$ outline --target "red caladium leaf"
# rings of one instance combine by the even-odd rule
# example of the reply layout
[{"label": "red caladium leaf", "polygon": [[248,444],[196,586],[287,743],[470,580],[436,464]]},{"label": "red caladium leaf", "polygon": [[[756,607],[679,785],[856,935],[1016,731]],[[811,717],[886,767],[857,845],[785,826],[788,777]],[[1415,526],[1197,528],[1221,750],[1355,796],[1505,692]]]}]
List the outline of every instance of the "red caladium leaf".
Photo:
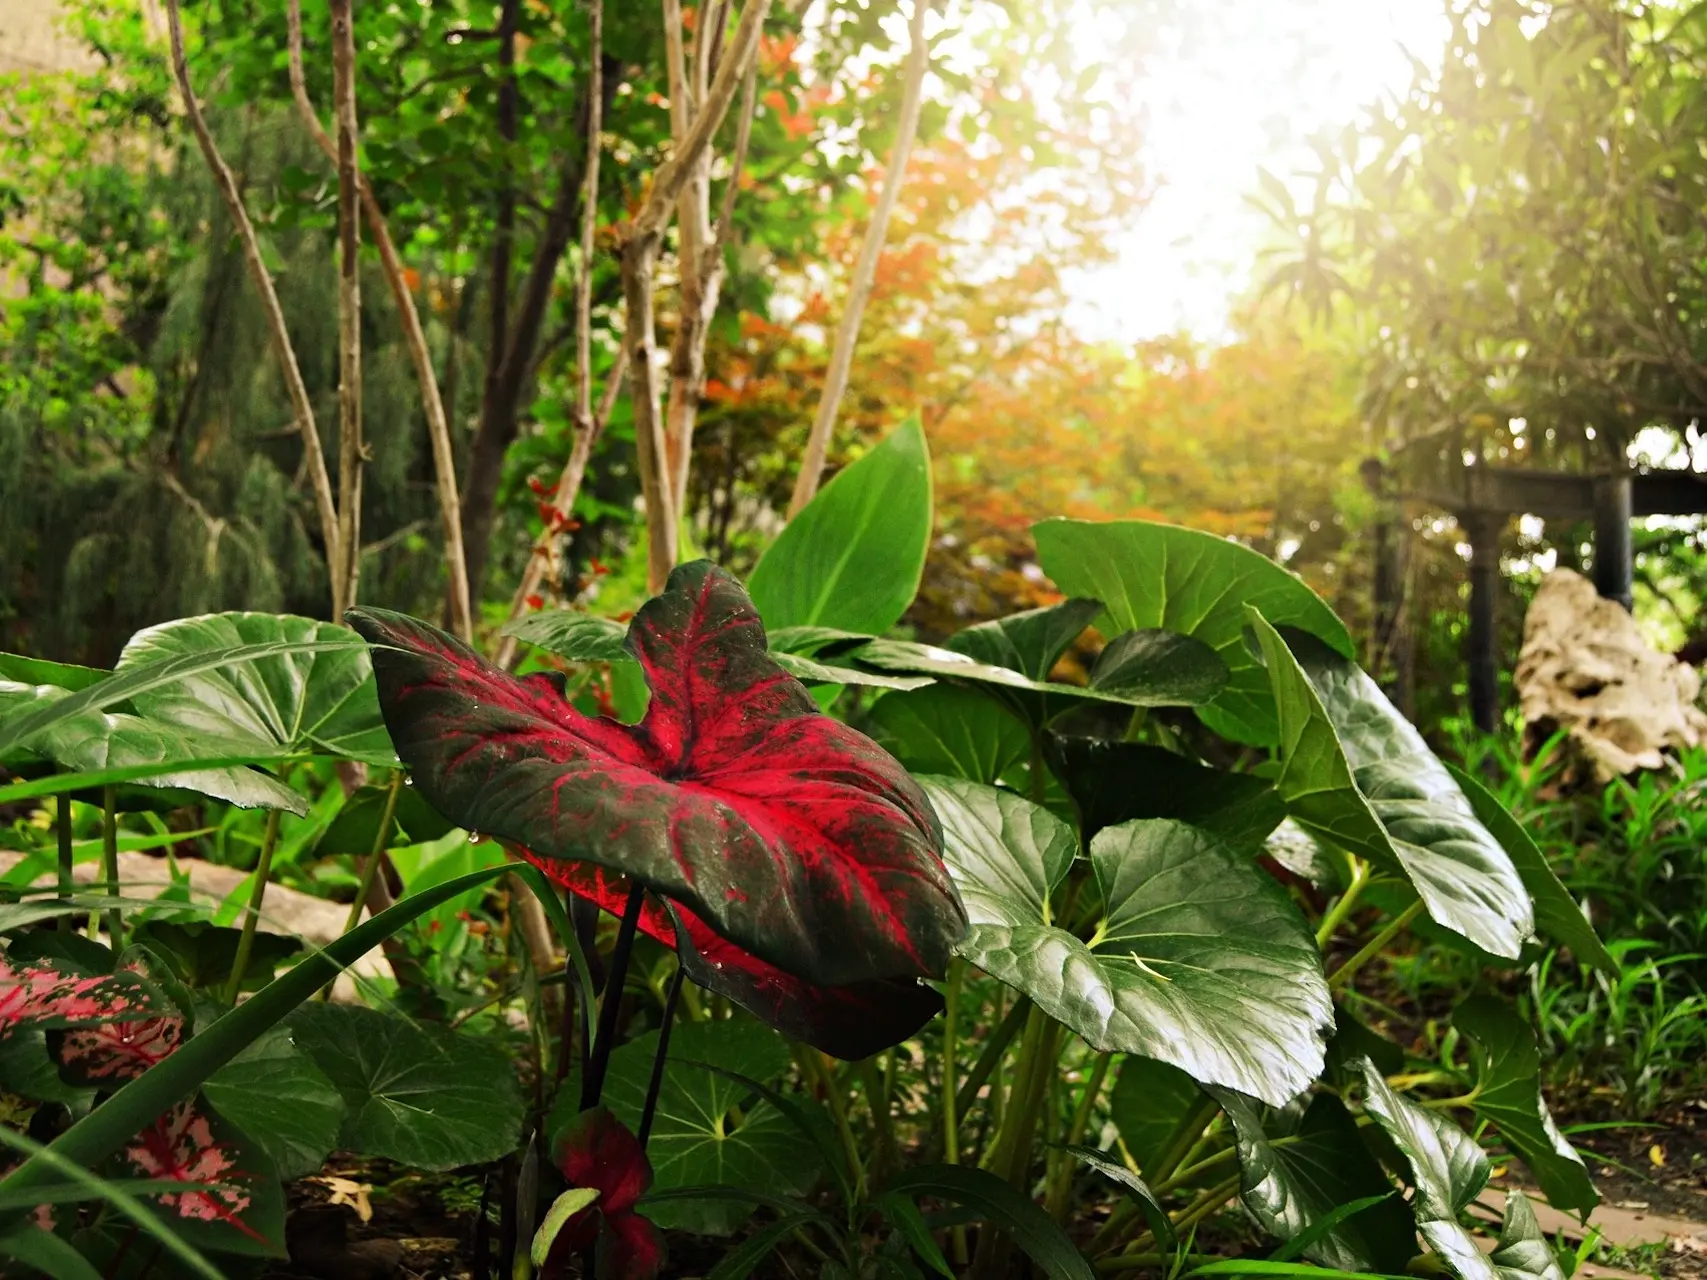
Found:
[{"label": "red caladium leaf", "polygon": [[20,1025],[55,1028],[95,1025],[111,1020],[134,1020],[148,1017],[146,992],[141,983],[125,975],[84,975],[69,973],[47,964],[14,963],[9,957],[0,954],[0,1036]]},{"label": "red caladium leaf", "polygon": [[665,1261],[664,1239],[656,1226],[636,1211],[637,1202],[651,1186],[654,1173],[639,1141],[607,1108],[598,1107],[582,1112],[561,1135],[554,1153],[555,1162],[571,1187],[597,1189],[600,1197],[591,1205],[568,1218],[553,1241],[544,1270],[544,1280],[566,1275],[569,1261],[595,1241],[598,1280],[654,1280]]},{"label": "red caladium leaf", "polygon": [[[677,951],[689,979],[729,999],[783,1033],[845,1060],[861,1060],[905,1040],[942,1010],[943,1001],[934,989],[913,979],[887,979],[840,986],[813,985],[770,965],[717,935],[712,928],[678,903],[665,905],[648,898],[639,917],[639,930]],[[541,867],[553,881],[617,915],[622,912],[630,889],[627,880],[590,863],[571,864],[536,858],[524,849],[514,851]]]},{"label": "red caladium leaf", "polygon": [[248,1185],[254,1176],[239,1168],[234,1150],[218,1139],[208,1118],[192,1103],[179,1104],[139,1134],[123,1154],[145,1177],[207,1185],[202,1189],[156,1195],[158,1202],[181,1218],[205,1222],[224,1222],[256,1240],[261,1238],[242,1218],[253,1200]]},{"label": "red caladium leaf", "polygon": [[759,616],[735,579],[703,560],[674,570],[666,591],[639,609],[626,637],[652,691],[648,711],[637,726],[582,715],[544,678],[510,676],[443,631],[402,615],[354,609],[348,619],[372,644],[382,708],[395,746],[427,801],[453,821],[528,849],[538,858],[591,862],[626,876],[686,909],[722,939],[803,982],[831,986],[941,974],[966,927],[964,910],[941,858],[941,831],[927,800],[899,763],[864,735],[822,713],[803,686],[771,661]]}]

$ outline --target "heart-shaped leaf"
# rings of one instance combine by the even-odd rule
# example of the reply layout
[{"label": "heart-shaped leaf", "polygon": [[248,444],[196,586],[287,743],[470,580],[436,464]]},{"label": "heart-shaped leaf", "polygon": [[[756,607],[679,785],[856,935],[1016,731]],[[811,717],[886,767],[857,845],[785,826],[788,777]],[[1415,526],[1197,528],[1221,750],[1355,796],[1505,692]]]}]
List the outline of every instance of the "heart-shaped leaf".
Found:
[{"label": "heart-shaped leaf", "polygon": [[1045,681],[1061,656],[1103,609],[1100,601],[1087,598],[1073,598],[1053,606],[1013,614],[960,630],[948,641],[949,648],[983,663],[1015,671],[1035,681]]},{"label": "heart-shaped leaf", "polygon": [[1529,896],[1509,857],[1483,825],[1447,769],[1362,669],[1310,636],[1293,632],[1290,644],[1254,609],[1248,616],[1263,652],[1280,711],[1283,768],[1276,785],[1292,817],[1306,830],[1407,879],[1421,897],[1431,919],[1497,956],[1516,959],[1534,928]]},{"label": "heart-shaped leaf", "polygon": [[[78,773],[159,765],[159,773],[137,781],[150,788],[183,788],[246,808],[277,808],[305,815],[308,802],[278,779],[255,768],[231,764],[198,768],[195,762],[269,755],[266,749],[247,738],[235,740],[210,737],[127,713],[90,708],[56,719],[40,732],[32,734],[28,751]],[[77,695],[53,686],[26,686],[0,683],[0,719],[7,727],[46,706],[69,704]]]},{"label": "heart-shaped leaf", "polygon": [[[1325,1223],[1340,1205],[1374,1196],[1393,1196],[1394,1187],[1360,1137],[1355,1121],[1338,1098],[1328,1092],[1314,1095],[1305,1107],[1297,1104],[1264,1114],[1256,1104],[1228,1090],[1213,1090],[1234,1129],[1241,1170],[1243,1202],[1260,1224],[1278,1239],[1291,1242]],[[1385,1199],[1330,1226],[1302,1251],[1312,1261],[1340,1270],[1402,1274],[1415,1251],[1415,1232],[1406,1208],[1396,1197]]]},{"label": "heart-shaped leaf", "polygon": [[942,973],[965,919],[938,851],[939,833],[927,802],[898,762],[860,733],[823,714],[804,688],[770,661],[758,616],[734,579],[703,560],[674,570],[666,592],[641,607],[627,641],[646,672],[652,700],[637,726],[584,716],[564,702],[547,680],[511,677],[444,632],[406,617],[375,610],[352,611],[354,624],[373,642],[382,703],[393,737],[425,798],[449,820],[522,846],[538,859],[597,863],[674,901],[741,949],[808,982],[829,986]]},{"label": "heart-shaped leaf", "polygon": [[[380,714],[368,656],[360,649],[283,651],[257,661],[196,672],[174,682],[137,692],[132,701],[143,716],[196,735],[266,744],[276,755],[312,751],[384,766],[397,763]],[[354,639],[346,627],[289,615],[231,612],[174,620],[139,632],[126,644],[116,668],[117,675],[197,655],[265,644],[293,645]]]},{"label": "heart-shaped leaf", "polygon": [[929,688],[883,697],[872,708],[871,719],[877,739],[914,773],[945,774],[991,785],[1027,762],[1030,754],[1030,737],[1024,724],[997,702],[970,690],[946,684],[935,684]]},{"label": "heart-shaped leaf", "polygon": [[1075,803],[1083,837],[1089,841],[1101,830],[1136,818],[1172,818],[1207,830],[1235,849],[1254,851],[1284,817],[1284,806],[1272,785],[1258,777],[1215,769],[1161,747],[1146,744],[1053,734],[1046,736],[1046,758]]},{"label": "heart-shaped leaf", "polygon": [[1557,1208],[1587,1215],[1600,1201],[1580,1156],[1557,1129],[1540,1093],[1540,1059],[1533,1033],[1516,1012],[1491,996],[1478,996],[1462,1002],[1453,1013],[1453,1025],[1474,1041],[1478,1050],[1478,1073],[1471,1107],[1479,1117],[1494,1122],[1510,1150],[1521,1157],[1531,1170],[1548,1202]]},{"label": "heart-shaped leaf", "polygon": [[1145,521],[1097,522],[1054,519],[1032,526],[1042,568],[1063,591],[1102,600],[1117,632],[1161,627],[1196,638],[1214,650],[1229,671],[1227,684],[1214,701],[1196,712],[1208,727],[1236,741],[1265,744],[1278,740],[1278,725],[1266,677],[1243,643],[1244,606],[1252,605],[1277,624],[1295,626],[1324,638],[1332,648],[1348,656],[1355,652],[1348,632],[1329,607],[1298,578],[1274,562],[1230,540],[1204,532]]},{"label": "heart-shaped leaf", "polygon": [[406,1020],[358,1006],[311,1003],[298,1008],[287,1023],[297,1045],[330,1080],[343,1099],[347,1113],[337,1143],[342,1149],[438,1171],[500,1158],[515,1150],[525,1107],[512,1067],[503,1053],[461,1035],[433,1035]]},{"label": "heart-shaped leaf", "polygon": [[[665,1074],[648,1148],[657,1190],[719,1184],[783,1195],[809,1190],[823,1169],[815,1144],[776,1108],[733,1080],[696,1064],[705,1063],[766,1084],[776,1080],[789,1065],[788,1049],[778,1036],[748,1019],[712,1022],[682,1022],[673,1029]],[[617,1119],[632,1127],[639,1124],[659,1037],[652,1031],[614,1050],[609,1065],[603,1100]],[[749,1219],[751,1208],[721,1199],[649,1202],[645,1212],[662,1227],[725,1235]]]},{"label": "heart-shaped leaf", "polygon": [[563,1275],[573,1255],[596,1241],[598,1280],[651,1280],[659,1273],[665,1258],[663,1238],[654,1223],[636,1213],[636,1204],[654,1183],[654,1174],[646,1152],[632,1131],[602,1105],[580,1113],[562,1129],[553,1144],[553,1160],[571,1187],[596,1191],[596,1197],[565,1216],[546,1252],[545,1275]]},{"label": "heart-shaped leaf", "polygon": [[841,658],[889,672],[912,672],[960,682],[998,698],[1030,723],[1041,724],[1059,709],[1060,700],[1089,700],[1135,707],[1195,705],[1208,700],[1225,683],[1225,666],[1210,647],[1183,635],[1167,641],[1130,646],[1128,658],[1115,664],[1114,677],[1105,684],[1076,685],[1033,678],[1013,669],[985,662],[957,650],[909,641],[878,639],[847,651]]},{"label": "heart-shaped leaf", "polygon": [[193,1248],[264,1257],[285,1257],[284,1193],[269,1159],[237,1126],[194,1101],[178,1104],[141,1131],[125,1147],[119,1163],[127,1175],[206,1185],[202,1189],[146,1197],[179,1236]]},{"label": "heart-shaped leaf", "polygon": [[769,625],[776,627],[813,625],[881,635],[898,621],[917,593],[928,548],[932,515],[932,479],[925,435],[915,416],[892,431],[882,442],[833,477],[804,509],[789,522],[759,560],[748,581],[753,601]]},{"label": "heart-shaped leaf", "polygon": [[1485,1185],[1492,1169],[1485,1155],[1471,1137],[1440,1112],[1426,1108],[1394,1092],[1367,1058],[1363,1064],[1366,1110],[1395,1142],[1411,1169],[1415,1193],[1410,1205],[1422,1236],[1461,1280],[1497,1280],[1497,1273],[1459,1220],[1459,1215]]},{"label": "heart-shaped leaf", "polygon": [[286,1181],[319,1171],[330,1151],[336,1146],[346,1111],[344,1100],[325,1073],[297,1046],[287,1030],[276,1026],[211,1076],[203,1086],[203,1098],[214,1111],[241,1124],[246,1134],[270,1157],[280,1177]]},{"label": "heart-shaped leaf", "polygon": [[1089,686],[1101,694],[1116,696],[1136,706],[1199,706],[1212,702],[1227,685],[1231,675],[1223,659],[1203,642],[1177,632],[1159,629],[1142,629],[1122,633],[1109,642],[1098,657],[1090,673]]},{"label": "heart-shaped leaf", "polygon": [[1621,970],[1596,933],[1579,904],[1551,868],[1546,857],[1515,817],[1476,779],[1448,763],[1446,767],[1463,792],[1478,819],[1507,852],[1533,902],[1536,930],[1543,936],[1570,949],[1577,960],[1616,978]]},{"label": "heart-shaped leaf", "polygon": [[[737,1004],[783,1034],[846,1060],[860,1060],[891,1047],[912,1036],[943,1008],[943,1001],[932,987],[912,979],[894,978],[831,986],[808,983],[736,947],[678,903],[662,904],[649,896],[638,919],[641,932],[676,950],[689,979]],[[622,913],[629,894],[629,882],[596,866],[530,859],[558,884],[614,914]]]},{"label": "heart-shaped leaf", "polygon": [[500,633],[573,661],[626,662],[634,660],[625,647],[626,626],[618,621],[573,610],[551,610],[528,615],[505,626]]},{"label": "heart-shaped leaf", "polygon": [[1090,858],[1102,899],[1103,916],[1087,941],[1052,922],[1048,899],[1067,871],[1076,841],[1069,827],[1036,805],[991,788],[944,778],[925,782],[946,829],[945,856],[960,886],[972,926],[957,951],[973,964],[1019,990],[1097,1049],[1138,1053],[1172,1063],[1202,1082],[1223,1084],[1280,1105],[1305,1088],[1320,1071],[1331,1009],[1319,951],[1292,902],[1269,877],[1204,831],[1171,820],[1137,821],[1106,829],[1092,841]]}]

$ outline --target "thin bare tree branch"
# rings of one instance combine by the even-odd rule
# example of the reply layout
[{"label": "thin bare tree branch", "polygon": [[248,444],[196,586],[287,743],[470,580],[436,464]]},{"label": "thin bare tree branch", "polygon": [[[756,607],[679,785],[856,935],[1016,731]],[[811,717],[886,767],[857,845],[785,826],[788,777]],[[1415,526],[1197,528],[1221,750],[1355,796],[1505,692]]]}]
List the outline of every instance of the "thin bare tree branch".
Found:
[{"label": "thin bare tree branch", "polygon": [[[401,320],[406,345],[420,385],[423,409],[431,445],[449,583],[449,620],[452,631],[465,641],[472,642],[472,615],[461,529],[460,508],[454,454],[445,407],[415,300],[382,210],[364,173],[357,171],[357,180],[364,213],[380,257],[382,268]],[[322,125],[307,92],[303,61],[300,0],[290,0],[288,8],[290,80],[298,111],[317,146],[335,166],[338,161],[337,146]]]},{"label": "thin bare tree branch", "polygon": [[626,232],[622,269],[627,316],[624,342],[630,358],[631,399],[634,409],[638,461],[648,526],[648,578],[651,591],[660,592],[677,558],[678,534],[674,486],[664,429],[656,355],[654,277],[664,226],[727,112],[749,61],[756,55],[758,39],[772,0],[747,0],[727,55],[722,59],[686,134],[675,142],[671,156],[655,172],[649,194]]},{"label": "thin bare tree branch", "polygon": [[345,559],[340,569],[345,581],[343,601],[346,608],[358,599],[360,571],[360,513],[364,452],[362,424],[362,381],[360,325],[358,178],[356,153],[355,54],[351,0],[331,0],[335,116],[338,154],[339,348],[340,466],[339,485],[340,546]]},{"label": "thin bare tree branch", "polygon": [[901,113],[883,189],[866,232],[835,341],[820,400],[789,507],[790,519],[799,513],[816,494],[842,396],[845,391],[862,320],[914,140],[921,106],[922,86],[930,55],[923,24],[929,0],[913,0],[909,51]]},{"label": "thin bare tree branch", "polygon": [[303,441],[305,463],[318,511],[332,591],[332,616],[342,618],[344,582],[337,568],[342,562],[337,509],[312,407],[278,299],[235,178],[219,153],[195,96],[189,75],[177,0],[165,0],[174,72],[185,105],[187,118],[242,244],[245,261],[260,296],[270,336],[283,373],[295,423]]},{"label": "thin bare tree branch", "polygon": [[[592,288],[592,266],[596,243],[603,98],[602,65],[603,0],[590,0],[589,27],[589,108],[584,166],[580,258],[576,300],[577,348],[577,427],[582,432],[590,431],[592,423],[591,312]],[[613,385],[620,382],[620,377],[612,376]]]},{"label": "thin bare tree branch", "polygon": [[[618,354],[608,376],[605,391],[597,414],[589,417],[587,425],[577,431],[576,439],[553,493],[551,513],[533,545],[527,565],[512,600],[506,626],[527,612],[529,597],[536,595],[556,561],[558,541],[581,489],[591,453],[604,432],[627,370],[627,352],[624,348]],[[508,668],[514,662],[518,642],[512,636],[502,636],[496,656],[499,665]]]}]

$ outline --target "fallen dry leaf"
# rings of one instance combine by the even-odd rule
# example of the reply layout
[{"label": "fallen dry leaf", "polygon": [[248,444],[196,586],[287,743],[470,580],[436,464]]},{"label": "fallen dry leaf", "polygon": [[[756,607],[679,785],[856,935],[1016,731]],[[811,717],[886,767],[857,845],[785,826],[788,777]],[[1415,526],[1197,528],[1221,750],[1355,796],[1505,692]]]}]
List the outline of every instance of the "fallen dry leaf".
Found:
[{"label": "fallen dry leaf", "polygon": [[328,1203],[333,1206],[347,1206],[353,1208],[362,1224],[371,1221],[373,1212],[369,1194],[373,1189],[371,1185],[334,1175],[324,1175],[305,1179],[327,1187],[330,1193]]}]

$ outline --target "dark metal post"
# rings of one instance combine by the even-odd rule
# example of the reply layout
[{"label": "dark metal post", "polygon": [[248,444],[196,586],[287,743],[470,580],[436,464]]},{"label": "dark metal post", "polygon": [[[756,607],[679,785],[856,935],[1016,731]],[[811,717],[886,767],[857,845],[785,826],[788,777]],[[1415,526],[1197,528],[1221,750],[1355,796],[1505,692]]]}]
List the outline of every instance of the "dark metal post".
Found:
[{"label": "dark metal post", "polygon": [[1496,605],[1500,582],[1499,565],[1500,537],[1505,521],[1501,514],[1487,511],[1471,511],[1459,515],[1471,547],[1467,649],[1469,702],[1472,722],[1480,731],[1493,733],[1499,721],[1498,671],[1496,637]]},{"label": "dark metal post", "polygon": [[1627,611],[1633,607],[1632,483],[1630,474],[1596,476],[1594,483],[1594,535],[1593,578],[1596,589],[1602,597],[1618,601]]}]

